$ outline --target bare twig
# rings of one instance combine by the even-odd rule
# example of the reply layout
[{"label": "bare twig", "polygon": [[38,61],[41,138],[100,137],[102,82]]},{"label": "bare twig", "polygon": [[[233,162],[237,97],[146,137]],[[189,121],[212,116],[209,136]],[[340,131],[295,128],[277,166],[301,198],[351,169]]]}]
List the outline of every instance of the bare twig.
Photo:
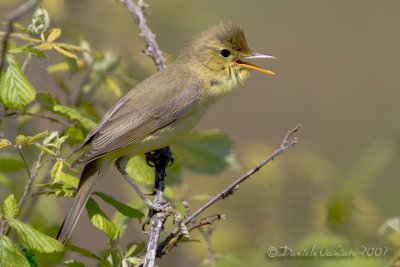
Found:
[{"label": "bare twig", "polygon": [[[189,233],[196,229],[200,229],[202,227],[206,225],[212,225],[214,222],[225,219],[225,215],[217,214],[205,217],[198,221],[192,223],[187,229]],[[177,235],[167,243],[162,243],[159,247],[160,249],[161,245],[163,248],[162,253],[160,256],[159,252],[160,250],[157,251],[157,255],[158,257],[169,253],[173,248],[177,246],[178,241],[182,239],[182,238],[186,235],[180,232],[179,233],[178,235]]]},{"label": "bare twig", "polygon": [[9,39],[13,31],[13,23],[16,21],[28,12],[37,5],[40,1],[41,0],[27,0],[26,2],[18,7],[10,13],[7,17],[6,29],[4,37],[2,43],[2,48],[0,62],[0,73],[1,73],[5,63],[5,57],[7,52]]},{"label": "bare twig", "polygon": [[15,147],[23,162],[29,178],[30,176],[31,178],[31,172],[29,166],[25,157],[22,152],[20,147],[16,145]]},{"label": "bare twig", "polygon": [[42,159],[45,154],[46,153],[41,150],[38,157],[37,161],[34,164],[33,169],[30,174],[29,179],[22,196],[19,203],[19,209],[21,210],[31,193],[33,184],[36,177],[37,177],[38,173],[44,162],[43,163]]},{"label": "bare twig", "polygon": [[149,28],[146,21],[143,11],[148,6],[144,0],[139,0],[137,4],[129,0],[120,0],[125,5],[129,12],[133,15],[138,26],[141,32],[141,36],[146,40],[147,46],[144,52],[146,55],[153,59],[159,71],[165,68],[166,64],[165,59],[162,54],[155,39],[155,36]]},{"label": "bare twig", "polygon": [[[281,144],[271,155],[266,158],[255,167],[237,179],[231,184],[218,194],[207,202],[190,216],[185,219],[183,223],[187,225],[193,221],[197,216],[216,203],[232,194],[234,191],[238,190],[238,186],[257,172],[268,163],[287,150],[296,144],[298,140],[296,137],[292,137],[301,127],[301,125],[297,125],[293,130],[288,131]],[[175,240],[174,242],[178,241],[177,237],[180,231],[180,228],[175,228],[174,231],[159,245],[157,256],[160,257],[165,254],[165,248],[171,241]]]},{"label": "bare twig", "polygon": [[58,123],[66,127],[72,127],[74,126],[70,124],[59,119],[58,118],[47,115],[41,114],[39,113],[23,112],[12,111],[3,115],[2,117],[8,117],[16,115],[20,115],[24,116],[24,115],[38,118],[47,120]]}]

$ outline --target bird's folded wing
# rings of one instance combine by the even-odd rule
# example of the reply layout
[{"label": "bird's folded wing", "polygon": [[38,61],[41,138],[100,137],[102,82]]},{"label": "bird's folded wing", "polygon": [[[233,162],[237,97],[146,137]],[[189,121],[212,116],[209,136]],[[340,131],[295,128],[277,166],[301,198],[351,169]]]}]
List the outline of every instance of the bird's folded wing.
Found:
[{"label": "bird's folded wing", "polygon": [[126,95],[107,112],[99,123],[88,136],[83,143],[83,145],[91,143],[91,145],[85,153],[75,161],[74,165],[80,165],[91,161],[105,154],[122,148],[139,141],[160,129],[183,117],[196,107],[200,97],[201,91],[200,81],[196,79],[189,79],[188,76],[180,75],[171,78],[170,82],[166,82],[161,75],[157,73],[144,81]]}]

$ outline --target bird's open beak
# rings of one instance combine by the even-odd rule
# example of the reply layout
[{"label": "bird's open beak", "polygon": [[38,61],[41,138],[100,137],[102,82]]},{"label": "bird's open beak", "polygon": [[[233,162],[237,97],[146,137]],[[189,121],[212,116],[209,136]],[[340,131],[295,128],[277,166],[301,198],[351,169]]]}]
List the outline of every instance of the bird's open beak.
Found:
[{"label": "bird's open beak", "polygon": [[[240,59],[237,59],[236,62],[240,67],[250,70],[252,70],[267,74],[271,75],[275,75],[275,73],[270,70],[265,69],[244,61]],[[250,55],[243,58],[246,59],[252,59],[263,58],[276,59],[275,57],[268,55],[261,54],[259,53],[254,52]]]}]

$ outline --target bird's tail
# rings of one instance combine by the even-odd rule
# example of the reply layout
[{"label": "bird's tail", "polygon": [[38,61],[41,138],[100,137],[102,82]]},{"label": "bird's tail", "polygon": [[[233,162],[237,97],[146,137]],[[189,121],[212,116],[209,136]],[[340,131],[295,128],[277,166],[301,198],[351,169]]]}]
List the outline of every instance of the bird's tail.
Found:
[{"label": "bird's tail", "polygon": [[100,167],[101,167],[101,160],[95,160],[86,164],[82,172],[75,198],[74,198],[72,206],[69,211],[61,226],[57,235],[57,239],[64,244],[70,236],[80,216],[83,211],[91,193],[96,185],[98,180]]}]

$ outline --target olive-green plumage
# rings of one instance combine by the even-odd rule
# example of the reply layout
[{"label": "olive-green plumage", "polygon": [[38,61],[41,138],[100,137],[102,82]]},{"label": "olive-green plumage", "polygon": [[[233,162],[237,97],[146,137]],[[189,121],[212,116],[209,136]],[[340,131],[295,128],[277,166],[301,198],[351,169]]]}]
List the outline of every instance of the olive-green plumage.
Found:
[{"label": "olive-green plumage", "polygon": [[111,161],[122,156],[131,156],[152,151],[169,145],[192,129],[204,114],[210,105],[222,96],[230,91],[239,83],[243,83],[249,74],[249,70],[255,70],[269,74],[273,73],[241,60],[245,58],[271,57],[250,51],[243,32],[238,26],[228,23],[222,23],[205,32],[197,35],[184,47],[176,61],[161,71],[144,80],[117,102],[103,117],[82,143],[81,147],[89,145],[88,149],[74,162],[72,166],[85,165],[73,204],[58,234],[58,239],[64,243],[69,237],[88,199],[98,180],[98,172]]}]

